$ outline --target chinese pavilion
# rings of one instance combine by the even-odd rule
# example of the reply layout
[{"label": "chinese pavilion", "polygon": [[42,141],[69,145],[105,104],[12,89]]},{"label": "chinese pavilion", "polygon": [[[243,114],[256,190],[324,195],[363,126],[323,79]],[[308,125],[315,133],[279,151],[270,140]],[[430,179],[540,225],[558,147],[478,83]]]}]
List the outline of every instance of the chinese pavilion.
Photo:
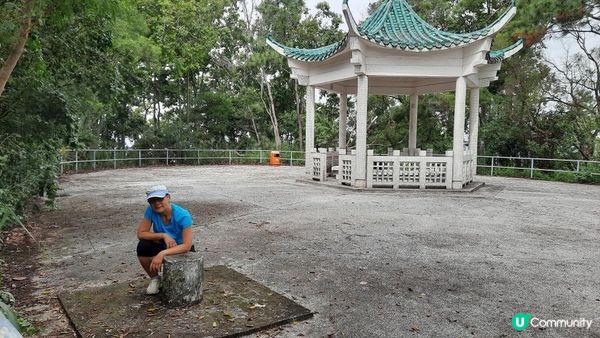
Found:
[{"label": "chinese pavilion", "polygon": [[[327,168],[337,168],[337,178],[340,183],[362,188],[381,187],[399,188],[406,187],[461,189],[473,180],[477,162],[477,145],[479,118],[479,90],[496,80],[503,61],[523,48],[523,39],[502,50],[491,50],[492,41],[497,32],[517,14],[515,2],[495,21],[486,27],[470,33],[453,33],[440,30],[424,21],[405,0],[385,0],[363,23],[357,24],[348,6],[348,1],[344,0],[343,12],[349,31],[341,41],[317,49],[304,49],[288,47],[267,36],[267,43],[276,51],[287,58],[292,77],[306,88],[306,172],[318,180],[327,180]],[[402,150],[394,150],[383,156],[377,156],[367,148],[367,102],[369,94],[380,95],[410,95],[410,110],[408,147]],[[435,155],[417,148],[417,116],[419,95],[455,90],[453,149],[442,155]],[[339,128],[339,149],[333,153],[314,148],[315,88],[336,93],[340,95]],[[356,95],[356,148],[348,153],[346,148],[348,95]],[[465,117],[467,90],[469,94],[469,143],[465,150]]]}]

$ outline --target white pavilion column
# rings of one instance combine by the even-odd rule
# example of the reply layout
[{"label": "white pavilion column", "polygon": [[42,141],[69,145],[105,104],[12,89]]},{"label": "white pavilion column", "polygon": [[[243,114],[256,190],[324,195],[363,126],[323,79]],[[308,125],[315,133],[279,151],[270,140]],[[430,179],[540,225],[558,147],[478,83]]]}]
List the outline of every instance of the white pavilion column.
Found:
[{"label": "white pavilion column", "polygon": [[314,132],[315,108],[315,91],[314,87],[309,85],[310,86],[306,86],[306,94],[305,98],[306,110],[306,130],[305,153],[305,170],[308,175],[312,171],[312,165],[313,165],[310,155],[314,146],[314,139],[315,141]]},{"label": "white pavilion column", "polygon": [[339,110],[339,128],[338,145],[339,149],[346,149],[347,119],[347,94],[343,93],[339,97],[340,101]]},{"label": "white pavilion column", "polygon": [[469,148],[473,161],[472,171],[475,175],[477,166],[478,142],[479,115],[479,110],[480,88],[475,88],[470,90],[470,105],[469,128]]},{"label": "white pavilion column", "polygon": [[366,176],[367,154],[367,119],[368,97],[368,76],[363,74],[358,76],[357,100],[356,107],[357,114],[356,127],[356,155],[353,175],[355,180],[355,186],[360,187],[366,187]]},{"label": "white pavilion column", "polygon": [[452,189],[461,189],[463,184],[463,169],[464,147],[465,110],[466,102],[466,94],[467,90],[465,77],[460,76],[456,81],[455,104],[454,120],[453,139],[453,180]]},{"label": "white pavilion column", "polygon": [[418,106],[419,98],[417,94],[410,95],[410,109],[409,132],[409,141],[408,143],[409,153],[412,154],[416,153],[417,135],[417,126]]}]

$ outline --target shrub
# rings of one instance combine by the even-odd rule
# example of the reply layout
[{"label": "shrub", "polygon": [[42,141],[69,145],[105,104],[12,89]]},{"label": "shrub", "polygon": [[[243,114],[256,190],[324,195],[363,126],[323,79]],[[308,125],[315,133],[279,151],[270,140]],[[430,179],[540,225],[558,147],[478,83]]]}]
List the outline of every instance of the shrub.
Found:
[{"label": "shrub", "polygon": [[17,222],[11,214],[18,215],[22,214],[26,203],[31,197],[37,195],[46,197],[46,205],[53,206],[54,200],[58,187],[57,182],[60,159],[56,142],[46,140],[41,143],[22,142],[15,136],[0,139],[0,180],[1,184],[0,189],[0,229],[8,224]]}]

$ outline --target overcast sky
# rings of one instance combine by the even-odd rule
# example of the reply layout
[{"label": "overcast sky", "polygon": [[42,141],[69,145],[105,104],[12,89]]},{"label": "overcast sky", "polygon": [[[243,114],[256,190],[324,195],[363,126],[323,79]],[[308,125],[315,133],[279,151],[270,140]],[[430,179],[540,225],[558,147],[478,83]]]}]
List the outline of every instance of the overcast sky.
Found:
[{"label": "overcast sky", "polygon": [[[367,11],[370,1],[360,0],[349,0],[348,3],[355,20],[359,23],[367,17],[368,11]],[[332,12],[337,13],[343,16],[342,9],[343,0],[331,0],[327,1],[324,1],[330,4]],[[309,10],[314,11],[316,10],[316,4],[322,2],[324,0],[306,0],[306,5]],[[343,25],[343,30],[347,32],[345,21],[342,17]]]}]

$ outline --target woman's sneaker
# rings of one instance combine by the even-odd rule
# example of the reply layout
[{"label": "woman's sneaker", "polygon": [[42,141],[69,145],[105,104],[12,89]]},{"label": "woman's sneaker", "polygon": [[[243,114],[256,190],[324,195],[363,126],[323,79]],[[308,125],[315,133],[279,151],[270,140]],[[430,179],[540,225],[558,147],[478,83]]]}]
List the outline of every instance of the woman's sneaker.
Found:
[{"label": "woman's sneaker", "polygon": [[152,278],[147,288],[146,293],[148,295],[154,295],[159,293],[159,287],[160,279],[157,275],[157,277]]}]

